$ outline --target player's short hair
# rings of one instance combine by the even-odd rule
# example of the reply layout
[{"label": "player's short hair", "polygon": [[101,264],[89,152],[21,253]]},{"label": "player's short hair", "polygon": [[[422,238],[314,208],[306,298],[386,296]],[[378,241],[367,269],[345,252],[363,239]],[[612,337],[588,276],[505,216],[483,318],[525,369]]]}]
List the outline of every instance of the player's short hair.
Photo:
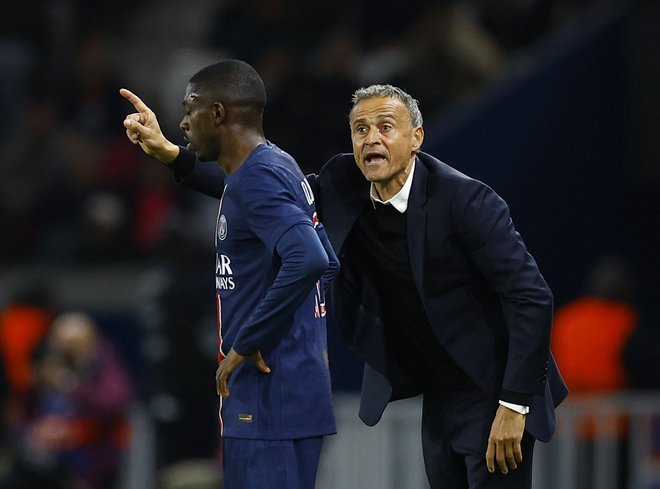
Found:
[{"label": "player's short hair", "polygon": [[409,94],[400,88],[387,84],[376,84],[366,87],[360,88],[353,93],[352,98],[353,105],[351,110],[351,114],[358,103],[363,100],[378,97],[395,98],[402,102],[407,108],[410,114],[412,127],[418,127],[423,125],[423,118],[419,106],[419,102]]},{"label": "player's short hair", "polygon": [[216,99],[225,103],[250,107],[261,114],[266,104],[266,91],[263,81],[255,69],[244,61],[233,59],[226,59],[203,68],[190,78],[189,83],[196,85],[199,89],[206,91]]}]

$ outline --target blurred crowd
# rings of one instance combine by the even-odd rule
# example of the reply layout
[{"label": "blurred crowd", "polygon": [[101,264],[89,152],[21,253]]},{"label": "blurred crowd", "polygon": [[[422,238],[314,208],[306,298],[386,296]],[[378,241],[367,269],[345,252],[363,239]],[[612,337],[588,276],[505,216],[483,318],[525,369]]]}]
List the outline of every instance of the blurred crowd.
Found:
[{"label": "blurred crowd", "polygon": [[[187,9],[191,6],[179,0],[144,0],[103,3],[74,0],[39,0],[13,5],[11,14],[0,19],[0,159],[3,173],[0,182],[0,229],[5,229],[0,245],[0,263],[55,262],[59,263],[143,259],[156,253],[173,217],[199,212],[196,201],[176,188],[169,175],[126,142],[121,122],[130,108],[116,93],[126,81],[127,57],[112,50],[120,39],[125,47],[144,41],[131,28],[131,19],[158,19],[157,13],[171,3]],[[388,81],[405,87],[418,98],[427,117],[472,94],[482,86],[506,72],[507,63],[551,34],[598,0],[410,0],[403,9],[398,1],[379,2],[377,9],[367,2],[334,1],[311,4],[301,1],[227,0],[197,4],[208,20],[198,35],[200,49],[209,49],[251,62],[264,77],[270,98],[265,119],[267,137],[294,155],[305,170],[315,170],[332,154],[350,149],[346,118],[352,92],[363,84]],[[155,100],[154,106],[178,107],[179,100]],[[167,125],[172,139],[179,138],[175,122]]]},{"label": "blurred crowd", "polygon": [[[218,487],[218,399],[213,385],[217,363],[217,334],[214,309],[212,256],[201,251],[182,229],[168,231],[159,261],[143,273],[135,298],[140,304],[127,318],[111,311],[76,310],[62,304],[55,289],[26,280],[0,306],[0,489],[113,489],[125,487],[131,446],[140,445],[143,453],[136,477],[148,483],[150,471],[158,474],[158,487],[164,489]],[[141,414],[145,431],[134,431],[136,409]]]},{"label": "blurred crowd", "polygon": [[2,393],[0,406],[1,422],[0,487],[10,489],[111,489],[116,487],[120,479],[120,470],[130,442],[129,408],[134,395],[133,381],[113,343],[106,338],[91,315],[79,311],[57,312],[48,292],[33,288],[16,296],[0,313],[0,351],[2,355],[0,385]]}]

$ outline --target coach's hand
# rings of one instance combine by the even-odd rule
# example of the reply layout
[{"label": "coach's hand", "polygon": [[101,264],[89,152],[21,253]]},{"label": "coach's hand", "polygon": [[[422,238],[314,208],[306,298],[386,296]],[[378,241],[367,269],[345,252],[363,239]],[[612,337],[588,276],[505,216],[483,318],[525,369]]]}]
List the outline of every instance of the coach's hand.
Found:
[{"label": "coach's hand", "polygon": [[486,456],[487,470],[493,474],[495,471],[495,461],[496,461],[502,473],[507,474],[509,469],[516,469],[518,463],[522,462],[522,455],[521,442],[525,426],[526,416],[500,405],[497,410],[491,429]]},{"label": "coach's hand", "polygon": [[226,397],[230,395],[227,384],[229,376],[238,365],[247,358],[254,362],[259,371],[265,374],[271,373],[271,369],[266,364],[259,351],[258,351],[247,357],[238,353],[232,348],[229,352],[226,358],[221,361],[216,373],[216,391],[219,396]]},{"label": "coach's hand", "polygon": [[166,139],[161,130],[155,113],[136,95],[127,89],[121,88],[119,93],[134,106],[137,112],[127,115],[123,124],[126,129],[126,133],[129,140],[134,144],[139,144],[145,153],[156,158],[165,164],[169,164],[175,159],[179,152],[179,147]]}]

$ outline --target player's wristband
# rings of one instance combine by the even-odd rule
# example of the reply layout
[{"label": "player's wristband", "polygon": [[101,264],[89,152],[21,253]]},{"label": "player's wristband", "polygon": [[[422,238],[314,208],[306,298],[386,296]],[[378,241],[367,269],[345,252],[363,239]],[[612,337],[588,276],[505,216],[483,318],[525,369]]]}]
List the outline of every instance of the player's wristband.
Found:
[{"label": "player's wristband", "polygon": [[184,179],[191,174],[194,168],[196,160],[195,154],[189,151],[184,147],[180,145],[180,150],[177,156],[168,166],[174,173],[177,181]]}]

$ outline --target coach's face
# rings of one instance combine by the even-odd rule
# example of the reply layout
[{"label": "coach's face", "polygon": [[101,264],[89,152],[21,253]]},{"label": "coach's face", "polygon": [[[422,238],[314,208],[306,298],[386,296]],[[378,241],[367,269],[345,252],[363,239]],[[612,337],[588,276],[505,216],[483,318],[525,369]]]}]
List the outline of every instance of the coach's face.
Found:
[{"label": "coach's face", "polygon": [[203,161],[210,161],[217,160],[220,152],[218,135],[216,130],[219,124],[218,115],[218,103],[211,100],[209,94],[202,91],[194,84],[188,83],[183,102],[185,114],[181,121],[180,126],[188,143],[188,149],[196,153],[198,158]]},{"label": "coach's face", "polygon": [[350,113],[350,123],[354,156],[358,166],[366,178],[374,184],[382,199],[387,200],[396,194],[404,184],[412,166],[416,153],[420,149],[424,135],[422,126],[412,127],[410,113],[407,107],[397,98],[385,97],[374,97],[359,101]]}]

